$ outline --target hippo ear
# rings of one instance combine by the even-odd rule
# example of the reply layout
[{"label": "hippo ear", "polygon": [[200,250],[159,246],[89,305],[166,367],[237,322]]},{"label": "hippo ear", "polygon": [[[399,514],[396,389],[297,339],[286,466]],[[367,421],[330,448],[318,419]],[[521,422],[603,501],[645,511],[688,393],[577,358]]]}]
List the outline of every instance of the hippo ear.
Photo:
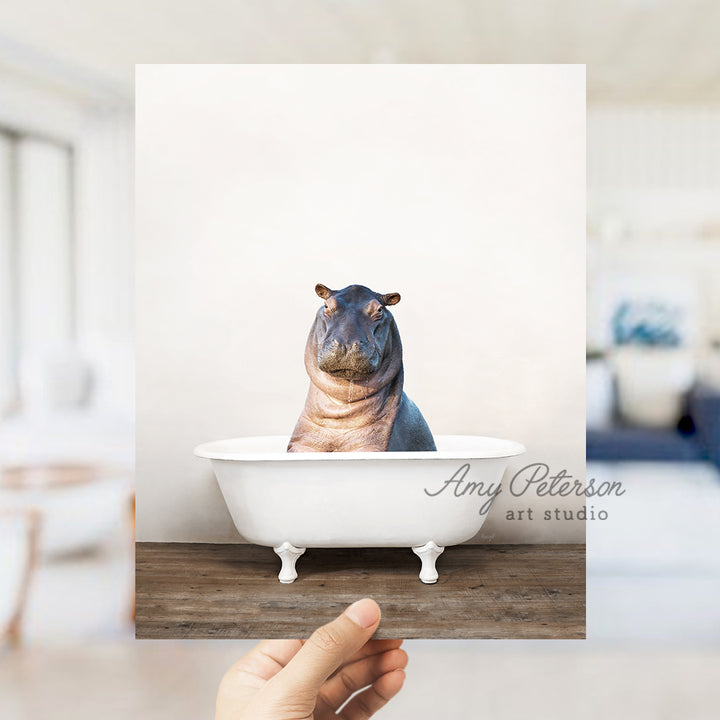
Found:
[{"label": "hippo ear", "polygon": [[386,306],[391,306],[397,304],[401,298],[400,294],[396,293],[391,293],[387,294],[381,295],[379,297],[382,304]]},{"label": "hippo ear", "polygon": [[315,291],[318,296],[323,299],[326,299],[335,293],[325,286],[321,284],[317,284],[315,287]]}]

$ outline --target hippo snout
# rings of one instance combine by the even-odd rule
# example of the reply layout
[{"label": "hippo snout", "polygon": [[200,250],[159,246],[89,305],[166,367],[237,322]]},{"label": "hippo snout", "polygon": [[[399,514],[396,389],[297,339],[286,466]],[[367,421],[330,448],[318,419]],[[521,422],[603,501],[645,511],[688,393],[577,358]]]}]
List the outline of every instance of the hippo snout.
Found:
[{"label": "hippo snout", "polygon": [[363,343],[357,342],[347,345],[340,342],[336,339],[332,339],[323,343],[318,354],[318,367],[324,372],[348,378],[371,375],[378,369],[379,357],[374,347],[369,347]]}]

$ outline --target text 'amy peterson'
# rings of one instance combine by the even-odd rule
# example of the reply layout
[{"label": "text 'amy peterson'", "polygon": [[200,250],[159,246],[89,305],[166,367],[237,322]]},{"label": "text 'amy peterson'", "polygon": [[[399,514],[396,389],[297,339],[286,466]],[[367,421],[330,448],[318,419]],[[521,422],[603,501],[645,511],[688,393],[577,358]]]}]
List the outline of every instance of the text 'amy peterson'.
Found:
[{"label": "text 'amy peterson'", "polygon": [[[509,482],[508,489],[513,496],[520,497],[532,491],[539,497],[593,497],[622,496],[626,492],[620,481],[604,481],[597,484],[595,478],[590,478],[583,482],[569,474],[565,468],[551,476],[549,466],[544,463],[532,463],[519,470]],[[480,509],[480,514],[487,513],[494,499],[502,490],[501,483],[488,483],[469,481],[466,477],[471,468],[470,463],[465,463],[456,470],[452,477],[445,481],[434,491],[424,488],[424,492],[429,496],[435,497],[447,491],[457,497],[478,496],[487,498]]]}]

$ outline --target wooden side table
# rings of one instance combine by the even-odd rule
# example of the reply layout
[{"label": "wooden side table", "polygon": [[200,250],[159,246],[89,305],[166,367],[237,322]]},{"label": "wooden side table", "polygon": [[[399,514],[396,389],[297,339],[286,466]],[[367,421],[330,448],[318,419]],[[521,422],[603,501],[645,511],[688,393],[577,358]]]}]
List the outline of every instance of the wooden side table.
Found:
[{"label": "wooden side table", "polygon": [[[38,566],[41,519],[40,513],[34,510],[7,510],[0,508],[0,526],[7,525],[10,539],[10,552],[13,545],[17,544],[20,564],[14,578],[7,578],[8,582],[3,584],[6,590],[10,588],[9,592],[14,592],[15,597],[10,599],[10,612],[4,625],[0,627],[0,646],[7,644],[11,647],[18,647],[22,640],[22,623],[30,592],[33,577]],[[16,584],[16,590],[11,589]]]}]

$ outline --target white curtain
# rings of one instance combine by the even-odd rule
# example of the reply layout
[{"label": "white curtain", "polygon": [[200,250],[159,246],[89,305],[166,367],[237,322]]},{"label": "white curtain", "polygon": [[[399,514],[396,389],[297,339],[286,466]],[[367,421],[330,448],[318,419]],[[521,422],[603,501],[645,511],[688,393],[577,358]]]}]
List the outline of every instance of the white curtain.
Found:
[{"label": "white curtain", "polygon": [[72,240],[71,154],[68,148],[37,139],[20,139],[17,145],[17,166],[18,298],[19,334],[21,361],[30,360],[68,345],[72,341],[74,320],[74,270]]},{"label": "white curtain", "polygon": [[73,172],[72,153],[69,147],[47,140],[31,137],[17,136],[6,133],[0,136],[0,277],[0,407],[5,413],[12,408],[20,385],[21,402],[25,402],[33,387],[43,383],[44,364],[58,354],[64,353],[73,343],[75,331],[75,269],[73,239]]},{"label": "white curtain", "polygon": [[0,134],[0,416],[9,410],[15,401],[17,390],[15,374],[15,359],[17,351],[15,327],[14,279],[13,266],[14,251],[13,220],[13,143],[10,135]]}]

